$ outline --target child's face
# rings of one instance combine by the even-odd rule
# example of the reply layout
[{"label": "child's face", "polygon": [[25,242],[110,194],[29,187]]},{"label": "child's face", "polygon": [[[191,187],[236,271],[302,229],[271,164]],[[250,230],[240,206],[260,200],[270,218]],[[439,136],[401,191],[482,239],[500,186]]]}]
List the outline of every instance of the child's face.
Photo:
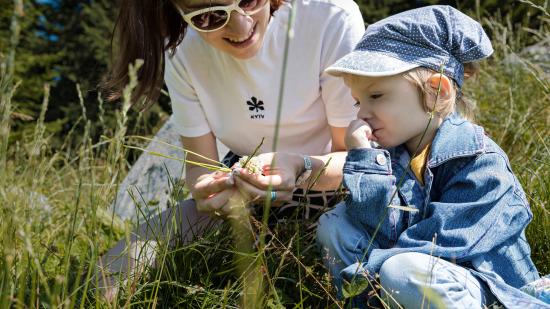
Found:
[{"label": "child's face", "polygon": [[[429,114],[424,110],[421,96],[418,88],[413,85],[400,75],[385,77],[364,77],[353,75],[344,75],[344,81],[351,90],[353,96],[359,103],[358,118],[367,122],[372,130],[373,137],[382,147],[387,148],[405,144],[410,153],[414,153],[429,120]],[[431,142],[440,123],[440,119],[433,119],[426,134],[422,141],[421,148]]]}]

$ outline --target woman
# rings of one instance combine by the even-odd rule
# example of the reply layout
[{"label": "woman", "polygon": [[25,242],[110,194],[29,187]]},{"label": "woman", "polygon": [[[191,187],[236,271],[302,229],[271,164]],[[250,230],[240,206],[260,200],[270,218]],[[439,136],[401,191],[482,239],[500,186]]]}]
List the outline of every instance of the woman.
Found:
[{"label": "woman", "polygon": [[[134,94],[136,98],[143,95],[148,102],[154,102],[158,96],[163,75],[169,90],[176,127],[181,136],[184,148],[214,160],[219,160],[216,148],[216,138],[232,150],[226,157],[227,164],[235,163],[235,157],[251,154],[264,137],[265,141],[259,151],[261,159],[269,164],[274,157],[277,166],[267,176],[250,175],[242,169],[239,177],[233,178],[223,173],[214,173],[194,165],[186,165],[186,182],[194,198],[163,214],[153,222],[141,227],[132,243],[136,247],[140,239],[151,239],[153,234],[166,234],[172,221],[166,219],[175,213],[179,231],[188,240],[210,222],[208,213],[224,214],[230,196],[244,192],[247,198],[261,200],[265,197],[268,184],[273,184],[272,200],[287,201],[291,199],[296,188],[307,184],[308,177],[322,171],[312,190],[335,190],[341,182],[345,150],[343,139],[346,127],[355,116],[354,101],[341,81],[324,73],[324,69],[340,57],[352,50],[364,31],[364,25],[357,5],[351,0],[299,0],[293,3],[296,10],[293,40],[290,42],[279,133],[277,153],[270,152],[273,145],[288,19],[292,4],[278,0],[243,0],[239,1],[219,0],[144,1],[127,0],[122,2],[117,31],[121,45],[109,85],[114,90],[112,98],[116,99],[128,79],[126,67],[136,59],[143,58],[145,63],[138,75],[140,83]],[[104,263],[110,264],[126,245],[123,240],[104,257]],[[126,257],[122,257],[119,265],[108,266],[112,271],[127,270]],[[187,156],[189,160],[209,163],[200,157]]]}]

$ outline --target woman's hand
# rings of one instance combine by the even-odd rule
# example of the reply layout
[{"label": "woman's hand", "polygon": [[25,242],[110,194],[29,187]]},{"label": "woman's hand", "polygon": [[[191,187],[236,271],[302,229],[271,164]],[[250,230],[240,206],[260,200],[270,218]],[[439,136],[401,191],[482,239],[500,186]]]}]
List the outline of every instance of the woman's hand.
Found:
[{"label": "woman's hand", "polygon": [[[251,173],[245,168],[236,168],[234,171],[236,185],[243,195],[247,196],[250,200],[257,201],[264,201],[266,198],[271,199],[274,195],[268,195],[267,191],[270,185],[272,186],[272,191],[275,192],[275,201],[288,201],[292,199],[292,194],[295,188],[297,174],[301,172],[303,168],[303,159],[299,154],[285,153],[265,153],[257,156],[263,164],[263,175],[258,175]],[[273,167],[271,166],[272,160],[275,163]]]},{"label": "woman's hand", "polygon": [[196,202],[197,209],[202,212],[222,212],[229,199],[235,192],[234,184],[229,174],[222,172],[215,172],[213,173],[205,174],[198,177],[196,182],[191,191]]},{"label": "woman's hand", "polygon": [[217,216],[228,217],[239,214],[239,209],[246,208],[251,200],[251,196],[248,194],[243,194],[235,185],[235,181],[233,177],[226,173],[220,172],[215,172],[210,174],[206,174],[199,177],[197,182],[194,187],[193,196],[197,206],[197,210],[213,214]]},{"label": "woman's hand", "polygon": [[372,129],[369,124],[365,121],[361,119],[354,119],[350,124],[346,132],[345,139],[345,144],[348,151],[353,149],[360,148],[371,148],[370,140],[375,139],[372,133]]}]

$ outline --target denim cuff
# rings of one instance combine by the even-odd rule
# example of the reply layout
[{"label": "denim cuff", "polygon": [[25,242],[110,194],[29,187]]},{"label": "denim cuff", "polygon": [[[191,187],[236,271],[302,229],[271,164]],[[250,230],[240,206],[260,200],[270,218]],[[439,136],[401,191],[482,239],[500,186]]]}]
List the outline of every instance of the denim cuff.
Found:
[{"label": "denim cuff", "polygon": [[359,148],[350,150],[347,155],[344,167],[344,172],[357,172],[381,174],[388,174],[386,175],[392,174],[390,153],[385,149],[367,148]]}]

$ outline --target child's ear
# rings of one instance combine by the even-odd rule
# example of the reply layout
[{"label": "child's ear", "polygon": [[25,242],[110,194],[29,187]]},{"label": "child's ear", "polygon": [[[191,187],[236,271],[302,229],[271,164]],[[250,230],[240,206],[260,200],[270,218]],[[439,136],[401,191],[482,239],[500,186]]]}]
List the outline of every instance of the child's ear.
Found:
[{"label": "child's ear", "polygon": [[437,93],[438,89],[440,89],[440,91],[438,97],[441,100],[446,100],[450,98],[452,94],[453,84],[451,80],[446,76],[439,73],[434,73],[429,77],[428,81],[428,85]]}]

